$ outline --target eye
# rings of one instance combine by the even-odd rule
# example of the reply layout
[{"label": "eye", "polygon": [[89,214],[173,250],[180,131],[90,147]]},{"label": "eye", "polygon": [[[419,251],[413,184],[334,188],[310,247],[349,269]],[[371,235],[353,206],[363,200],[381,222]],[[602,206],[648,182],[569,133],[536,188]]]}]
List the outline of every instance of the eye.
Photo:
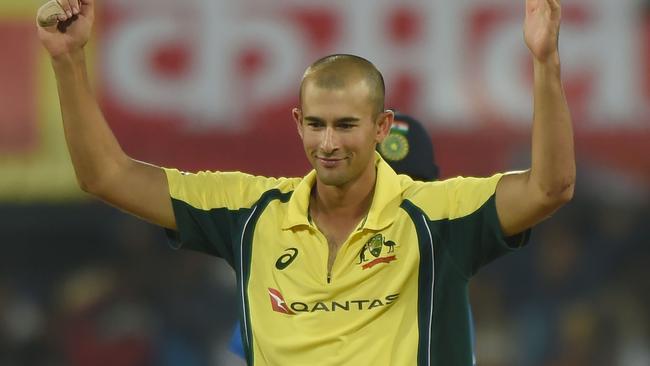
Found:
[{"label": "eye", "polygon": [[345,129],[350,129],[354,127],[355,127],[355,125],[351,123],[342,123],[337,126],[341,129],[347,130]]},{"label": "eye", "polygon": [[323,123],[318,121],[308,121],[306,125],[312,128],[319,128],[323,126]]}]

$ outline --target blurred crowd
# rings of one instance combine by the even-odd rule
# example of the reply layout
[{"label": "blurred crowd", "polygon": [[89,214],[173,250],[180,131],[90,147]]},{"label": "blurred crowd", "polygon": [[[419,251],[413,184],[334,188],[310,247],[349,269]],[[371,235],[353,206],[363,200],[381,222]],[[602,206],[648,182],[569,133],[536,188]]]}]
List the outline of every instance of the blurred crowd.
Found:
[{"label": "blurred crowd", "polygon": [[647,264],[650,259],[650,202],[647,190],[637,184],[626,185],[622,176],[594,174],[581,174],[579,169],[578,183],[574,200],[550,219],[535,228],[529,246],[517,253],[503,258],[494,263],[477,276],[471,286],[477,329],[477,346],[479,365],[489,366],[506,365],[561,366],[641,366],[650,364],[650,271]]},{"label": "blurred crowd", "polygon": [[186,251],[174,251],[168,247],[162,230],[99,203],[59,206],[1,206],[3,252],[0,262],[0,366],[53,365],[94,366],[186,365],[190,366],[227,365],[225,348],[235,320],[234,276],[222,261]]},{"label": "blurred crowd", "polygon": [[[242,364],[226,349],[237,315],[233,273],[224,261],[188,251],[169,249],[163,231],[100,203],[91,201],[81,204],[0,206],[0,230],[3,235],[3,251],[0,257],[0,366],[52,365],[89,366],[121,366],[170,365],[201,366]],[[529,365],[534,366],[650,366],[650,277],[649,192],[642,187],[626,183],[613,173],[587,173],[581,168],[575,199],[552,218],[535,229],[530,244],[518,252],[500,259],[480,271],[471,284],[471,295],[476,327],[477,364],[485,366]]]}]

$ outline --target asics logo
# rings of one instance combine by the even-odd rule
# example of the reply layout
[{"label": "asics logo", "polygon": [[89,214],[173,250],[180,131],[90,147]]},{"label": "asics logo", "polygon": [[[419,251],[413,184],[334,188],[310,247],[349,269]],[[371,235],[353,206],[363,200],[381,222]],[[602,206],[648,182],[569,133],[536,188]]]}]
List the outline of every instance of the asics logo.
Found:
[{"label": "asics logo", "polygon": [[295,248],[289,248],[284,251],[289,253],[284,254],[278,258],[275,264],[276,268],[279,270],[283,270],[286,268],[294,261],[298,254],[298,250]]}]

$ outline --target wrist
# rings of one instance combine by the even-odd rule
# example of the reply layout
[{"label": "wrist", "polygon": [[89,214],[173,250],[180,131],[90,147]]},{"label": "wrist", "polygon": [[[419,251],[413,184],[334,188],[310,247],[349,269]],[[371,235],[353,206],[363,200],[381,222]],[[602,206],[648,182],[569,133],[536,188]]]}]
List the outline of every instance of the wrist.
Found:
[{"label": "wrist", "polygon": [[55,76],[60,82],[71,81],[87,81],[85,54],[83,49],[80,48],[76,50],[51,57],[51,61]]},{"label": "wrist", "polygon": [[559,68],[560,64],[560,61],[559,52],[554,52],[549,55],[545,57],[542,59],[535,57],[533,57],[533,63],[534,67],[543,67],[548,68],[550,67],[555,68]]},{"label": "wrist", "polygon": [[559,57],[557,53],[542,60],[537,58],[533,58],[533,65],[534,83],[537,85],[544,85],[544,83],[553,82],[557,82],[556,86],[557,85],[561,85],[561,67]]},{"label": "wrist", "polygon": [[51,62],[55,68],[60,67],[64,67],[67,65],[72,65],[86,62],[85,61],[85,54],[83,48],[79,48],[74,50],[56,55],[51,57]]}]

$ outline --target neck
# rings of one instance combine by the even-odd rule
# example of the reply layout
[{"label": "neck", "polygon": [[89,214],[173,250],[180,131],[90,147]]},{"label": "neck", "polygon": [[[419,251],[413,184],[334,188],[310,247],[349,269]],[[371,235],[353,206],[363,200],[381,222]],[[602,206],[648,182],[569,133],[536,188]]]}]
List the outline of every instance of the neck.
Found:
[{"label": "neck", "polygon": [[343,186],[332,186],[323,184],[317,179],[316,183],[312,192],[310,208],[319,215],[337,215],[345,217],[361,217],[366,215],[370,208],[373,198],[376,179],[376,169],[374,165],[366,174],[362,174],[358,179]]}]

